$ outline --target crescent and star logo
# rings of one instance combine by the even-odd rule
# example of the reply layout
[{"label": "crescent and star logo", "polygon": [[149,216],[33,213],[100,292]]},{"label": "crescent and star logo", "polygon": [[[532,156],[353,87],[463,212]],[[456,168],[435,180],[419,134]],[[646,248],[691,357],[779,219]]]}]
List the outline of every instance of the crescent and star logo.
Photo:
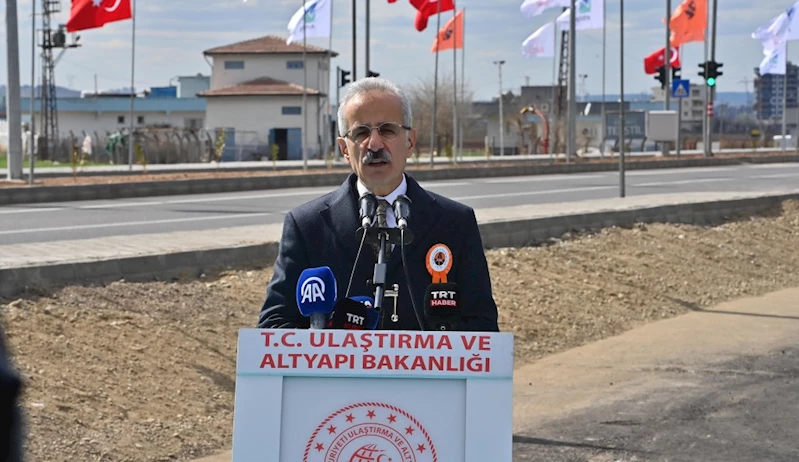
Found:
[{"label": "crescent and star logo", "polygon": [[428,433],[418,420],[404,410],[389,404],[377,402],[361,402],[344,407],[332,414],[319,424],[309,439],[304,452],[303,462],[438,462],[436,449]]},{"label": "crescent and star logo", "polygon": [[[113,12],[117,10],[121,4],[122,0],[114,0],[113,6],[109,7],[103,7],[105,11],[109,12]],[[93,6],[98,8],[103,5],[104,0],[93,0]]]}]

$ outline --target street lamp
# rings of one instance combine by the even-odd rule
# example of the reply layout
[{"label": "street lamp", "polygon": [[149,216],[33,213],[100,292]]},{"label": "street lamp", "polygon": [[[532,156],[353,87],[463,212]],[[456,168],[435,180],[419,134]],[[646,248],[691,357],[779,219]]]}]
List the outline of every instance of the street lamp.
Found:
[{"label": "street lamp", "polygon": [[500,141],[500,156],[504,155],[504,118],[503,105],[502,82],[502,65],[506,62],[502,60],[492,62],[497,65],[498,69],[499,77],[499,119]]}]

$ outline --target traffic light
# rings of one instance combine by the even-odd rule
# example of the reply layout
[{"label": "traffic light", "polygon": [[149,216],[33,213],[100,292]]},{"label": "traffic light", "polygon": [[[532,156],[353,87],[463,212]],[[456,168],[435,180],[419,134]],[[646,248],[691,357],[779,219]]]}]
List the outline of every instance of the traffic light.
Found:
[{"label": "traffic light", "polygon": [[709,71],[708,62],[703,62],[705,63],[701,63],[698,65],[702,71],[698,73],[699,77],[700,75],[706,82],[709,75]]},{"label": "traffic light", "polygon": [[671,75],[672,75],[671,79],[672,81],[677,80],[681,80],[681,68],[679,67],[672,67],[671,70]]},{"label": "traffic light", "polygon": [[711,87],[715,86],[717,78],[724,74],[718,70],[724,65],[722,63],[718,63],[714,61],[709,61],[707,71],[707,85]]},{"label": "traffic light", "polygon": [[367,73],[367,77],[379,77],[380,74],[369,70]]},{"label": "traffic light", "polygon": [[342,69],[339,68],[339,87],[342,87],[346,85],[352,81],[348,78],[351,73],[350,71],[346,71]]},{"label": "traffic light", "polygon": [[663,89],[665,89],[666,81],[666,67],[664,66],[663,66],[656,68],[657,74],[654,78],[660,82],[662,90]]}]

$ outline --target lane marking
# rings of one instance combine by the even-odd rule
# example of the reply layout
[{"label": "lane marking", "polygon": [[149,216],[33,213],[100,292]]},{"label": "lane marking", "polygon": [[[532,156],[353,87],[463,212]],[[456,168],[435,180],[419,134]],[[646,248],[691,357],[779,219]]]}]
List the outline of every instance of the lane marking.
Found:
[{"label": "lane marking", "polygon": [[735,181],[741,181],[737,178],[707,178],[705,179],[685,180],[645,183],[631,184],[631,186],[636,187],[664,186],[678,185],[687,184],[710,183],[720,182]]},{"label": "lane marking", "polygon": [[596,179],[606,177],[603,175],[585,175],[578,174],[574,175],[542,175],[519,177],[507,178],[491,179],[483,180],[482,183],[493,184],[501,184],[522,183],[526,182],[531,183],[550,181],[571,180]]},{"label": "lane marking", "polygon": [[490,194],[484,195],[454,197],[453,200],[459,201],[483,199],[502,197],[511,197],[530,196],[563,193],[573,192],[592,191],[612,189],[616,189],[618,186],[598,186],[594,187],[574,188],[555,189],[540,191],[534,191],[511,193]]},{"label": "lane marking", "polygon": [[0,235],[6,235],[43,232],[83,230],[88,229],[118,227],[160,224],[180,223],[240,218],[251,217],[261,217],[275,214],[270,212],[263,213],[241,214],[201,217],[140,221],[83,225],[28,229],[0,231]]}]

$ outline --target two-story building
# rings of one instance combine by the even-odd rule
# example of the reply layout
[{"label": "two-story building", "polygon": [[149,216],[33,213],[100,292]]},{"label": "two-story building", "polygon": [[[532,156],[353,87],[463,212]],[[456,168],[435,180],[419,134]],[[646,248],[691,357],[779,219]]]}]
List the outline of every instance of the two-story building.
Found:
[{"label": "two-story building", "polygon": [[[299,43],[286,44],[286,38],[271,35],[206,50],[203,54],[212,60],[211,88],[197,95],[207,100],[205,128],[225,131],[226,148],[223,159],[271,158],[271,145],[278,145],[278,159],[302,160],[304,144],[309,159],[318,158],[331,146],[329,116],[330,102],[328,98],[331,58],[339,55],[333,51],[309,45],[305,47],[305,57],[303,61],[303,45]],[[302,132],[307,116],[307,134]]]}]

